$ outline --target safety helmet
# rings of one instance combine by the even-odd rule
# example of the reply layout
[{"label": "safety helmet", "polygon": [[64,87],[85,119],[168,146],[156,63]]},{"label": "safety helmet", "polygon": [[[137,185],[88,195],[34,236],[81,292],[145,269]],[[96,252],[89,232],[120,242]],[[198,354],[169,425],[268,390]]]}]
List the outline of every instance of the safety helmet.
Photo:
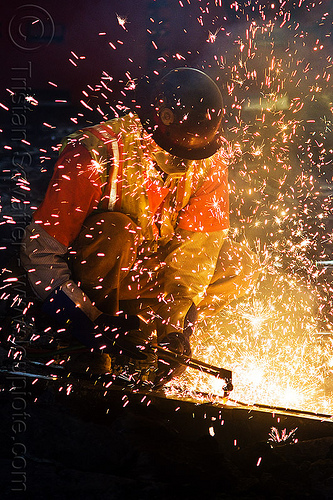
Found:
[{"label": "safety helmet", "polygon": [[208,75],[197,69],[184,67],[175,69],[169,72],[155,84],[148,79],[145,80],[145,84],[140,86],[137,99],[139,103],[138,114],[146,131],[151,134],[155,142],[166,151],[177,157],[191,160],[207,158],[214,154],[221,146],[219,130],[221,124],[223,108],[223,102],[221,93],[217,85]]}]

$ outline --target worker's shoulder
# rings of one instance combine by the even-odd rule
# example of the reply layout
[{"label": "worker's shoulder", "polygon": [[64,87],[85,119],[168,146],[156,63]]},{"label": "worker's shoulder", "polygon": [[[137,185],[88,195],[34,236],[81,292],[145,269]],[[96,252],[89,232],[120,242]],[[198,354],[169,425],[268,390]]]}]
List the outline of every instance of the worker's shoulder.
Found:
[{"label": "worker's shoulder", "polygon": [[111,119],[107,121],[83,128],[76,131],[64,138],[63,142],[63,146],[70,144],[74,145],[78,143],[83,145],[90,151],[92,148],[101,147],[105,144],[109,144],[113,140],[117,140],[120,136],[128,134],[132,132],[137,132],[141,126],[138,116],[133,113],[129,113],[124,116]]},{"label": "worker's shoulder", "polygon": [[142,128],[141,123],[138,116],[134,113],[131,112],[123,116],[115,118],[108,120],[82,130],[87,133],[99,134],[103,137],[107,138],[114,137],[118,136],[123,133],[137,132],[138,130]]}]

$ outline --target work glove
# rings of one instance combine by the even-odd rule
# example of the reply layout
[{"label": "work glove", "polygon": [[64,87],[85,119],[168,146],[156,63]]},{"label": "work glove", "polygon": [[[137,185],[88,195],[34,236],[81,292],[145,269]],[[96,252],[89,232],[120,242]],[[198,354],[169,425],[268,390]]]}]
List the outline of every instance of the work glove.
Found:
[{"label": "work glove", "polygon": [[177,332],[171,332],[161,339],[158,343],[160,347],[163,347],[176,354],[187,356],[191,357],[191,348],[188,336],[183,333]]}]

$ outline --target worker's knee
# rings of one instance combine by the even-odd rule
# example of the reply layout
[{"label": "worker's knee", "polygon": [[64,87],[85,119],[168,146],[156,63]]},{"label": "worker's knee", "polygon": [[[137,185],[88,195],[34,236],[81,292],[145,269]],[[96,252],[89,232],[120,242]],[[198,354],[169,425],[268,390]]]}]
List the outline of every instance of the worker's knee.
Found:
[{"label": "worker's knee", "polygon": [[139,232],[134,222],[127,215],[120,213],[107,212],[91,215],[84,223],[82,229],[74,245],[78,252],[85,252],[89,254],[98,250],[102,252],[103,247],[105,250],[112,248],[114,250],[118,247],[123,250],[131,247],[136,248],[139,240]]},{"label": "worker's knee", "polygon": [[88,244],[97,239],[99,240],[103,240],[112,238],[113,241],[119,235],[127,240],[136,240],[135,236],[138,235],[138,229],[133,220],[128,216],[122,213],[116,212],[104,212],[90,215],[84,222],[80,235],[82,233],[84,238],[89,239]]},{"label": "worker's knee", "polygon": [[113,212],[95,213],[87,218],[83,225],[80,233],[73,245],[72,258],[72,268],[75,276],[81,280],[95,281],[97,277],[101,278],[108,274],[115,266],[119,267],[120,261],[124,268],[132,265],[136,257],[137,248],[139,243],[139,234],[135,223],[125,214]]}]

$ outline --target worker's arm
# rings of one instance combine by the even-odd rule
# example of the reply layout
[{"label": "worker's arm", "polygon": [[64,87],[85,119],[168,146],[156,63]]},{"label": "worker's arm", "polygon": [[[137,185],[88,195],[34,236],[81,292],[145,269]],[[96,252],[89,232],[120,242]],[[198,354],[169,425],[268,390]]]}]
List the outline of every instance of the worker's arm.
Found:
[{"label": "worker's arm", "polygon": [[166,264],[165,275],[165,296],[161,303],[158,313],[161,317],[166,318],[166,333],[174,331],[182,331],[184,324],[184,319],[192,304],[197,305],[202,299],[208,287],[214,273],[219,253],[223,243],[228,233],[228,229],[206,233],[200,232],[192,232],[180,229],[177,234],[173,239],[170,245],[168,254],[165,260]]},{"label": "worker's arm", "polygon": [[101,313],[71,278],[71,274],[67,262],[67,254],[68,248],[46,232],[41,225],[33,222],[25,229],[25,236],[22,241],[21,250],[21,262],[27,273],[30,284],[37,296],[44,302],[51,294],[56,289],[61,290],[93,321]]},{"label": "worker's arm", "polygon": [[[166,264],[165,273],[165,293],[156,314],[162,321],[162,327],[159,333],[159,345],[181,355],[191,356],[191,345],[190,340],[197,318],[196,306],[202,299],[214,273],[220,250],[228,230],[223,230],[206,233],[188,231],[181,228],[170,243],[169,252],[165,260]],[[168,361],[168,365],[160,364],[155,383],[162,385],[173,377],[178,375],[185,369],[176,362]]]}]

